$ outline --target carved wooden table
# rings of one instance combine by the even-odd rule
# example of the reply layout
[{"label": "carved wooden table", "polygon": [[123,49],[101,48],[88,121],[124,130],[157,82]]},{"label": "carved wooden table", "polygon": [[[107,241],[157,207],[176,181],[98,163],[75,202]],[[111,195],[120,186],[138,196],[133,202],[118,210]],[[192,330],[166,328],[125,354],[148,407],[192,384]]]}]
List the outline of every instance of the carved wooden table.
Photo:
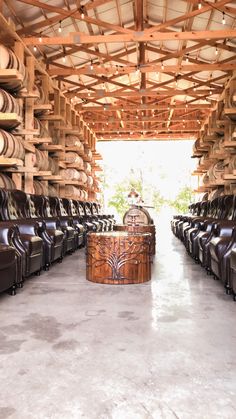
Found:
[{"label": "carved wooden table", "polygon": [[86,262],[86,276],[87,280],[99,283],[118,284],[142,283],[151,280],[151,257],[150,253],[151,237],[151,233],[144,233],[114,232],[102,233],[89,233],[87,237]]},{"label": "carved wooden table", "polygon": [[151,233],[151,245],[150,247],[151,255],[155,255],[156,234],[155,226],[154,224],[144,225],[131,225],[119,224],[115,224],[113,228],[115,232],[116,231],[125,231],[135,233]]}]

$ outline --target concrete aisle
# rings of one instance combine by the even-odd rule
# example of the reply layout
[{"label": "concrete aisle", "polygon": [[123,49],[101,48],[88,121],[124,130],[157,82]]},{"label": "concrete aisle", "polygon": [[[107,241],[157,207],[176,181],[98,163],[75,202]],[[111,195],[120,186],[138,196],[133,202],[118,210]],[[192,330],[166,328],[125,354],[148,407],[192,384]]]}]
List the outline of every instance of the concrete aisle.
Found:
[{"label": "concrete aisle", "polygon": [[181,244],[170,232],[170,227],[161,222],[157,235],[157,254],[151,282],[147,284],[119,286],[93,284],[85,281],[85,263],[83,250],[66,258],[62,264],[57,264],[47,273],[27,281],[23,290],[13,298],[5,294],[0,296],[0,419],[151,419],[195,419],[235,418],[236,364],[235,350],[236,346],[236,304],[224,292],[221,284],[206,276],[202,269],[187,256]]}]

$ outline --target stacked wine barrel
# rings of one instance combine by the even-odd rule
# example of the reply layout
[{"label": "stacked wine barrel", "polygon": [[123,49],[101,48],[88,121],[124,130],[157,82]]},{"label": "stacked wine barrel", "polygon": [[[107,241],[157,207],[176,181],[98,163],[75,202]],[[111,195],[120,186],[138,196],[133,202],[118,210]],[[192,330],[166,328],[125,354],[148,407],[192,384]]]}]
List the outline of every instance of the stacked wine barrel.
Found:
[{"label": "stacked wine barrel", "polygon": [[12,79],[11,81],[1,82],[1,87],[6,90],[8,91],[13,92],[20,90],[26,86],[28,76],[26,68],[23,63],[19,60],[15,53],[10,49],[1,44],[0,45],[0,69],[14,69],[18,71],[20,76],[19,78]]},{"label": "stacked wine barrel", "polygon": [[[17,70],[16,77],[6,81],[1,81],[0,88],[0,112],[2,116],[0,120],[0,157],[18,159],[23,161],[25,156],[25,151],[22,138],[13,131],[21,122],[23,113],[22,107],[14,96],[15,93],[24,88],[27,78],[27,72],[25,67],[12,50],[0,44],[0,69],[13,69]],[[16,186],[9,175],[1,173],[0,176],[0,186],[9,189],[15,188]],[[14,114],[16,117],[6,119],[4,114]]]},{"label": "stacked wine barrel", "polygon": [[13,180],[8,176],[2,173],[0,173],[0,188],[11,189],[15,189],[16,187],[16,186]]},{"label": "stacked wine barrel", "polygon": [[21,137],[12,134],[2,129],[0,129],[0,156],[3,156],[9,158],[17,158],[23,160],[24,158],[25,152],[24,147],[21,141]]},{"label": "stacked wine barrel", "polygon": [[48,189],[42,182],[35,180],[34,180],[33,184],[34,192],[35,194],[40,195],[48,195]]},{"label": "stacked wine barrel", "polygon": [[[68,151],[66,150],[65,156],[65,160],[70,166],[66,169],[60,171],[61,176],[66,180],[74,180],[78,181],[79,186],[67,184],[65,188],[66,196],[72,196],[78,199],[83,200],[88,200],[88,192],[85,190],[92,187],[94,181],[92,175],[92,171],[91,164],[89,163],[92,159],[92,152],[84,148],[83,142],[83,135],[79,131],[78,135],[74,135],[70,134],[65,137],[66,149],[68,146]],[[70,151],[70,147],[76,147],[76,151]]]},{"label": "stacked wine barrel", "polygon": [[84,147],[82,142],[81,141],[79,136],[73,135],[67,135],[66,138],[66,146],[69,147],[77,147],[77,153],[82,154],[84,153]]},{"label": "stacked wine barrel", "polygon": [[225,166],[223,161],[221,160],[219,160],[210,167],[208,171],[209,181],[210,183],[214,183],[218,181],[222,181],[225,173]]},{"label": "stacked wine barrel", "polygon": [[[44,151],[39,143],[50,142],[55,145],[61,144],[60,131],[53,128],[43,116],[46,113],[50,112],[50,106],[40,106],[48,103],[48,96],[43,88],[39,79],[38,79],[31,90],[34,96],[34,118],[32,118],[32,126],[27,126],[27,129],[33,132],[33,135],[42,139],[41,141],[32,141],[36,150],[31,152],[32,148],[27,147],[27,161],[32,168],[35,167],[40,172],[49,172],[53,175],[60,175],[66,180],[72,180],[78,182],[78,185],[68,182],[65,186],[65,194],[84,200],[88,200],[88,191],[93,191],[96,186],[93,176],[91,164],[93,157],[92,153],[87,144],[84,145],[83,131],[78,126],[78,133],[66,135],[65,142],[65,152],[62,158],[68,167],[60,171],[59,168],[59,160],[61,160],[61,154],[56,157],[50,157],[48,151]],[[0,120],[0,157],[16,159],[25,161],[25,143],[20,134],[22,130],[23,126],[18,127],[24,119],[23,116],[24,109],[22,103],[24,94],[19,94],[20,90],[25,90],[28,86],[28,73],[25,66],[11,49],[5,46],[0,44],[0,69],[6,69],[16,70],[11,78],[10,77],[0,83],[0,113],[2,114]],[[49,194],[53,196],[58,195],[59,187],[55,187],[56,178],[46,181],[37,180],[37,173],[34,173],[33,191],[38,194]],[[16,186],[11,178],[11,174],[4,174],[0,175],[0,186],[8,188],[15,188]],[[3,122],[5,113],[17,115],[15,118],[5,116],[5,126]],[[2,166],[7,164],[2,160]],[[21,99],[16,98],[17,95],[21,97]],[[24,175],[21,180],[24,182]]]},{"label": "stacked wine barrel", "polygon": [[87,200],[88,198],[88,194],[85,190],[73,185],[66,185],[65,188],[66,196],[69,197],[75,197],[75,199],[82,200]]},{"label": "stacked wine barrel", "polygon": [[82,171],[84,168],[84,163],[82,158],[75,152],[66,152],[65,155],[65,160],[67,163],[74,164],[79,167]]}]

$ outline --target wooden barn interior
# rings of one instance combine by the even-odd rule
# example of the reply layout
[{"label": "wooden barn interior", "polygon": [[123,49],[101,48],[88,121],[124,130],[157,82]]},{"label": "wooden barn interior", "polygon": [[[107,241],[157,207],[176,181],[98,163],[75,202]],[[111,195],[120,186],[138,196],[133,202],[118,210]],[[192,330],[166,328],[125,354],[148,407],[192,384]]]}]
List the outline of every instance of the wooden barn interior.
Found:
[{"label": "wooden barn interior", "polygon": [[[234,324],[236,291],[236,2],[224,0],[0,0],[0,328],[0,354],[1,364],[0,419],[225,419],[235,419],[235,382],[236,364],[234,350],[236,343]],[[99,143],[122,142],[151,142],[193,141],[192,157],[196,164],[192,174],[197,180],[194,202],[189,202],[189,213],[174,215],[168,224],[152,218],[134,189],[128,196],[130,207],[120,224],[111,212],[104,210],[102,199],[103,156],[99,150]]]}]

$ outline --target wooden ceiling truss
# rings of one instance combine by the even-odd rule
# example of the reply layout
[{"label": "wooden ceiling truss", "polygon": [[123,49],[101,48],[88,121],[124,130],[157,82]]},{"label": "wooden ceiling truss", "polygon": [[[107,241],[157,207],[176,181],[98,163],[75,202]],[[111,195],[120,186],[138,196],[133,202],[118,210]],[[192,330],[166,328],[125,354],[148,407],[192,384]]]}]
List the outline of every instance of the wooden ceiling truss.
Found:
[{"label": "wooden ceiling truss", "polygon": [[[235,22],[236,8],[232,0],[208,1],[188,0],[172,1],[163,0],[157,3],[146,0],[99,0],[49,1],[45,2],[36,0],[0,0],[1,9],[14,23],[18,34],[29,48],[37,47],[36,57],[43,62],[47,71],[58,83],[63,92],[76,106],[99,140],[127,140],[190,139],[197,138],[201,127],[224,90],[225,83],[236,69],[236,33]],[[32,19],[27,17],[27,10],[31,13]]]}]

